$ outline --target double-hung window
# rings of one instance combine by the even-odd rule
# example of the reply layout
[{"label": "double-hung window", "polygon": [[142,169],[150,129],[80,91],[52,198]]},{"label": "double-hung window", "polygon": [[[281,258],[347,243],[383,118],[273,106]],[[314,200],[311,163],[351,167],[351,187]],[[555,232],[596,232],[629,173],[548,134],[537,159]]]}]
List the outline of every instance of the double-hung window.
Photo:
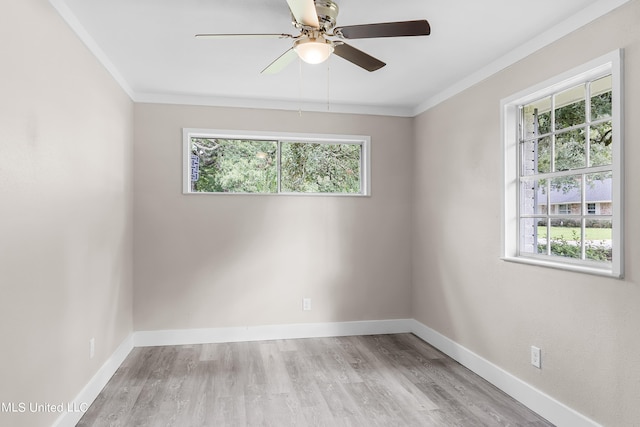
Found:
[{"label": "double-hung window", "polygon": [[255,132],[241,132],[217,130],[183,129],[183,193],[255,194],[319,194],[342,195],[370,195],[369,151],[370,141],[369,136],[337,135],[321,135]]},{"label": "double-hung window", "polygon": [[616,51],[533,88],[509,97],[502,101],[504,166],[503,257],[508,260],[618,277],[623,275],[622,124],[621,51]]}]

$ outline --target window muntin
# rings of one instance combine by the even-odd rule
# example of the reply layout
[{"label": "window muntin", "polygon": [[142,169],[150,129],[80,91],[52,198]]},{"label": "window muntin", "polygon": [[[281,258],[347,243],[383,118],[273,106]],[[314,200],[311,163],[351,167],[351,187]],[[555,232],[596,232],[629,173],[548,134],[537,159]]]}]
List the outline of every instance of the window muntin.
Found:
[{"label": "window muntin", "polygon": [[[598,221],[586,220],[587,215],[595,215],[595,207],[590,214],[588,206],[596,197],[605,202],[611,201],[611,154],[604,136],[612,134],[611,119],[612,97],[611,76],[604,76],[558,92],[549,97],[519,106],[521,119],[519,125],[521,132],[519,147],[521,161],[520,224],[520,254],[543,254],[548,256],[610,263],[612,258],[611,232],[595,233],[590,230],[594,225],[601,226],[611,223],[611,215],[598,215]],[[553,132],[546,124],[550,118],[555,124]],[[592,239],[596,234],[607,238]],[[539,125],[542,114],[543,126]],[[590,98],[589,109],[586,100]],[[596,193],[595,188],[603,190]]]},{"label": "window muntin", "polygon": [[506,260],[621,277],[623,268],[622,215],[622,152],[621,51],[616,51],[529,90],[522,92],[502,101],[504,132],[505,174],[503,224],[503,253]]},{"label": "window muntin", "polygon": [[286,194],[369,195],[369,153],[370,137],[360,136],[276,134],[268,133],[244,133],[228,131],[185,129],[183,133],[184,165],[184,193],[243,194]]}]

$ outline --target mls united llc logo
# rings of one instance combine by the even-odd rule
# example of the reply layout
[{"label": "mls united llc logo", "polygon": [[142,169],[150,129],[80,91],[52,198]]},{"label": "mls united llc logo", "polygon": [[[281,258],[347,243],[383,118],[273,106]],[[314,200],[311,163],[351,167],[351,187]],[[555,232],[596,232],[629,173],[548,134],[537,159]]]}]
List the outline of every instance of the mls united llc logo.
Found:
[{"label": "mls united llc logo", "polygon": [[74,402],[54,404],[50,403],[24,402],[0,402],[0,412],[5,413],[52,413],[75,412],[86,412],[89,406],[87,403],[78,403]]}]

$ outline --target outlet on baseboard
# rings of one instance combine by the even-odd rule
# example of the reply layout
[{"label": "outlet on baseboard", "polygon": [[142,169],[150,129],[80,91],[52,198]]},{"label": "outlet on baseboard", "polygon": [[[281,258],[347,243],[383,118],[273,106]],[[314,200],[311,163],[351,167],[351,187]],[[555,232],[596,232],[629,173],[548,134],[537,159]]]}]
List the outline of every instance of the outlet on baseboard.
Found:
[{"label": "outlet on baseboard", "polygon": [[303,298],[303,311],[310,311],[311,309],[311,298]]},{"label": "outlet on baseboard", "polygon": [[89,353],[90,359],[92,359],[94,357],[95,353],[95,338],[92,337],[89,341],[90,346]]},{"label": "outlet on baseboard", "polygon": [[531,346],[531,364],[535,367],[539,369],[541,369],[541,349],[535,346]]}]

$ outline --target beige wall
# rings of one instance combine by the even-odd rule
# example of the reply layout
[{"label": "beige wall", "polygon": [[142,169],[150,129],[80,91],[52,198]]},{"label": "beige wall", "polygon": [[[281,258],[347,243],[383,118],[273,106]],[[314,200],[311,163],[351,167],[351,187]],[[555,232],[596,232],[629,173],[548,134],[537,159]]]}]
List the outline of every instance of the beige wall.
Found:
[{"label": "beige wall", "polygon": [[[370,116],[167,105],[132,104],[45,0],[25,0],[0,7],[0,291],[0,338],[0,402],[64,402],[71,401],[131,331],[402,318],[413,317],[580,412],[606,425],[631,425],[640,418],[639,272],[640,194],[634,187],[640,176],[633,160],[639,160],[640,68],[640,1],[633,0],[626,6],[413,119]],[[500,201],[500,99],[620,46],[626,50],[626,247],[627,273],[624,281],[508,263],[500,261],[500,230]],[[364,134],[372,136],[372,197],[210,196],[181,194],[181,129],[185,127],[315,133]],[[0,425],[25,426],[51,425],[57,414],[0,414]],[[529,345],[543,348],[543,370],[537,370],[529,365]],[[96,357],[88,359],[88,339],[96,337]],[[302,312],[301,297],[312,297],[313,310]]]},{"label": "beige wall", "polygon": [[[640,421],[640,291],[640,193],[636,186],[640,179],[640,124],[637,119],[640,115],[640,1],[636,0],[572,34],[417,117],[414,124],[416,135],[413,240],[413,317],[594,420],[609,426],[632,426]],[[499,104],[501,99],[617,48],[624,48],[626,57],[626,127],[625,140],[626,192],[626,280],[617,280],[500,261],[501,145]],[[542,348],[543,370],[537,370],[529,364],[529,349],[532,344]]]},{"label": "beige wall", "polygon": [[[135,268],[134,324],[136,330],[152,330],[407,318],[410,314],[410,205],[412,134],[411,119],[337,114],[275,111],[169,105],[135,104],[135,119]],[[225,195],[182,195],[182,131],[183,127],[291,132],[371,135],[372,197],[360,197]],[[312,311],[302,312],[302,297],[312,297]]]},{"label": "beige wall", "polygon": [[[46,0],[22,0],[1,3],[0,9],[0,403],[66,403],[73,399],[132,330],[132,234],[131,167],[133,126],[133,104]],[[28,413],[21,414],[0,413],[0,426],[50,426],[57,417],[56,413]],[[89,359],[89,340],[92,336],[96,339],[95,358]]]}]

